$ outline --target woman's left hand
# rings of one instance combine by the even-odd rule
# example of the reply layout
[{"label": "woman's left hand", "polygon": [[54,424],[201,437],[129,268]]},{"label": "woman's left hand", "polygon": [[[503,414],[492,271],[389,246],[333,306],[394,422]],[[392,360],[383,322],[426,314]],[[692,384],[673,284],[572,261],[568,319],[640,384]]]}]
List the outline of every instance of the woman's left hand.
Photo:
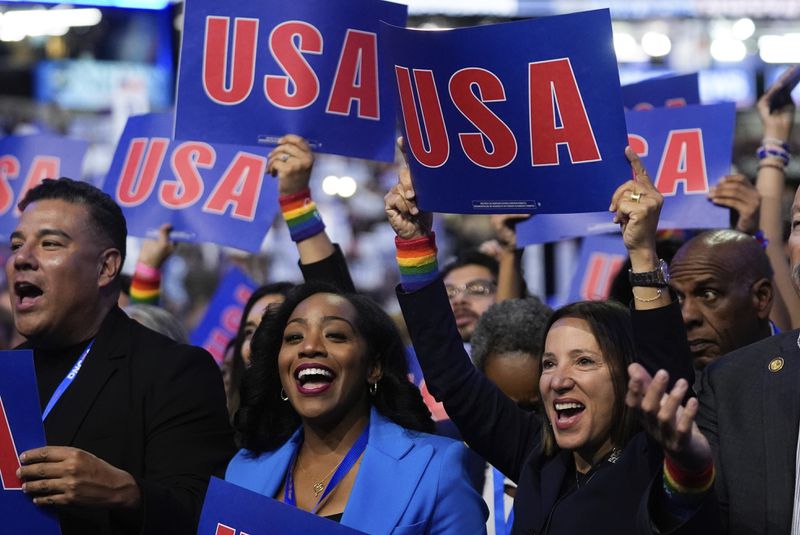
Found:
[{"label": "woman's left hand", "polygon": [[653,438],[661,444],[667,454],[683,468],[692,471],[700,471],[706,468],[713,460],[710,444],[694,422],[699,406],[697,399],[693,397],[686,402],[685,407],[682,403],[689,386],[685,379],[679,379],[670,392],[666,393],[669,377],[667,371],[659,370],[653,378],[640,364],[633,363],[628,368],[630,378],[625,401],[628,406],[640,412],[642,426]]},{"label": "woman's left hand", "polygon": [[634,173],[634,179],[626,182],[617,188],[612,197],[609,211],[616,212],[613,222],[621,224],[623,240],[633,262],[637,254],[650,260],[655,253],[656,234],[660,212],[663,204],[663,197],[654,185],[638,155],[630,147],[626,147],[625,152]]}]

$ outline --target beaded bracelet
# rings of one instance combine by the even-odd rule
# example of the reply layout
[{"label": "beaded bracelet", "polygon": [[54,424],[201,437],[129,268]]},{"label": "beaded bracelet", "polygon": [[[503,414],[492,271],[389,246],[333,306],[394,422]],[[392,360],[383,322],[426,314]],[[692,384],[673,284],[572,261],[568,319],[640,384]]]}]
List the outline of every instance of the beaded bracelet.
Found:
[{"label": "beaded bracelet", "polygon": [[776,138],[766,137],[762,141],[762,146],[774,146],[782,148],[786,153],[790,152],[790,146],[788,142]]},{"label": "beaded bracelet", "polygon": [[772,168],[780,171],[784,173],[785,173],[785,164],[779,164],[775,163],[765,162],[762,161],[758,166],[759,170],[763,168]]},{"label": "beaded bracelet", "polygon": [[753,238],[759,243],[764,250],[766,250],[769,243],[769,241],[766,237],[763,230],[758,230],[753,234]]},{"label": "beaded bracelet", "polygon": [[771,156],[776,157],[782,160],[784,164],[788,164],[790,157],[789,152],[785,150],[781,147],[767,146],[762,146],[757,149],[757,155],[759,159],[763,159]]}]

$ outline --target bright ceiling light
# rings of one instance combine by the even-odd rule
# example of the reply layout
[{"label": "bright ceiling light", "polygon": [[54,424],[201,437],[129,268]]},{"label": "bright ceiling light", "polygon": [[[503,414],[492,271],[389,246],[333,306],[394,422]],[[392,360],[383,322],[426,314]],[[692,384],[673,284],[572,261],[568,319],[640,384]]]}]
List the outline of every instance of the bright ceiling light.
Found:
[{"label": "bright ceiling light", "polygon": [[741,41],[730,37],[721,37],[713,40],[710,47],[711,56],[718,62],[737,62],[741,61],[746,57],[747,51],[745,44]]},{"label": "bright ceiling light", "polygon": [[800,63],[800,34],[794,33],[780,35],[763,35],[758,39],[759,55],[764,62],[771,63],[778,63],[787,64]]},{"label": "bright ceiling light", "polygon": [[339,179],[338,188],[338,194],[340,197],[347,198],[352,197],[355,193],[357,189],[357,183],[352,177],[344,176]]},{"label": "bright ceiling light", "polygon": [[646,57],[634,37],[630,34],[626,32],[614,32],[613,38],[615,53],[619,62],[634,62],[646,60]]},{"label": "bright ceiling light", "polygon": [[71,27],[81,27],[94,26],[102,20],[102,14],[100,10],[95,8],[78,9],[66,8],[55,8],[48,10],[43,9],[15,10],[6,12],[0,21],[0,40],[7,41],[17,41],[29,36],[60,36],[66,34]]},{"label": "bright ceiling light", "polygon": [[755,24],[752,19],[748,18],[741,18],[733,24],[732,29],[733,36],[737,39],[742,40],[747,39],[753,35],[755,31]]},{"label": "bright ceiling light", "polygon": [[339,190],[339,177],[333,175],[329,175],[324,178],[322,184],[322,188],[324,193],[328,195],[333,196],[337,194]]},{"label": "bright ceiling light", "polygon": [[671,41],[667,35],[657,32],[653,32],[651,31],[644,34],[641,42],[644,52],[651,57],[662,57],[667,55],[671,50]]}]

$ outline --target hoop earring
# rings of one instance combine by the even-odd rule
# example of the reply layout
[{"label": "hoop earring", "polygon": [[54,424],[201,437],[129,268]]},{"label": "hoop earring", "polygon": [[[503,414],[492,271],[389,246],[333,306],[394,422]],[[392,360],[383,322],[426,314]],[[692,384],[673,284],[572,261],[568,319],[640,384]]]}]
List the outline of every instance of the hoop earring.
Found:
[{"label": "hoop earring", "polygon": [[378,384],[377,382],[375,383],[370,383],[369,387],[369,391],[370,395],[374,397],[376,394],[378,390]]},{"label": "hoop earring", "polygon": [[281,400],[285,402],[289,400],[289,398],[284,389],[282,387],[280,394],[280,396]]}]

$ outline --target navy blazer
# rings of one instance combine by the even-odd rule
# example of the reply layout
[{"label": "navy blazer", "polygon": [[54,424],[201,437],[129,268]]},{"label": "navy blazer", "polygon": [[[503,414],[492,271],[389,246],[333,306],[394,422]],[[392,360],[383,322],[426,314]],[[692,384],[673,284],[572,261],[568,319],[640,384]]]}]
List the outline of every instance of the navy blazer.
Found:
[{"label": "navy blazer", "polygon": [[[375,535],[384,534],[408,535],[417,534],[452,534],[467,535],[485,533],[485,521],[487,514],[484,502],[469,483],[464,468],[467,451],[463,444],[446,438],[408,430],[390,421],[373,408],[370,418],[368,444],[340,524]],[[255,456],[247,450],[240,450],[228,466],[225,480],[270,497],[275,497],[283,483],[292,458],[300,445],[300,429],[286,443],[276,450]]]},{"label": "navy blazer", "polygon": [[699,395],[700,407],[697,419],[699,427],[709,440],[716,457],[717,476],[715,484],[725,531],[732,534],[786,534],[790,532],[793,512],[796,469],[795,458],[800,415],[800,329],[769,337],[720,358],[705,370]]}]

